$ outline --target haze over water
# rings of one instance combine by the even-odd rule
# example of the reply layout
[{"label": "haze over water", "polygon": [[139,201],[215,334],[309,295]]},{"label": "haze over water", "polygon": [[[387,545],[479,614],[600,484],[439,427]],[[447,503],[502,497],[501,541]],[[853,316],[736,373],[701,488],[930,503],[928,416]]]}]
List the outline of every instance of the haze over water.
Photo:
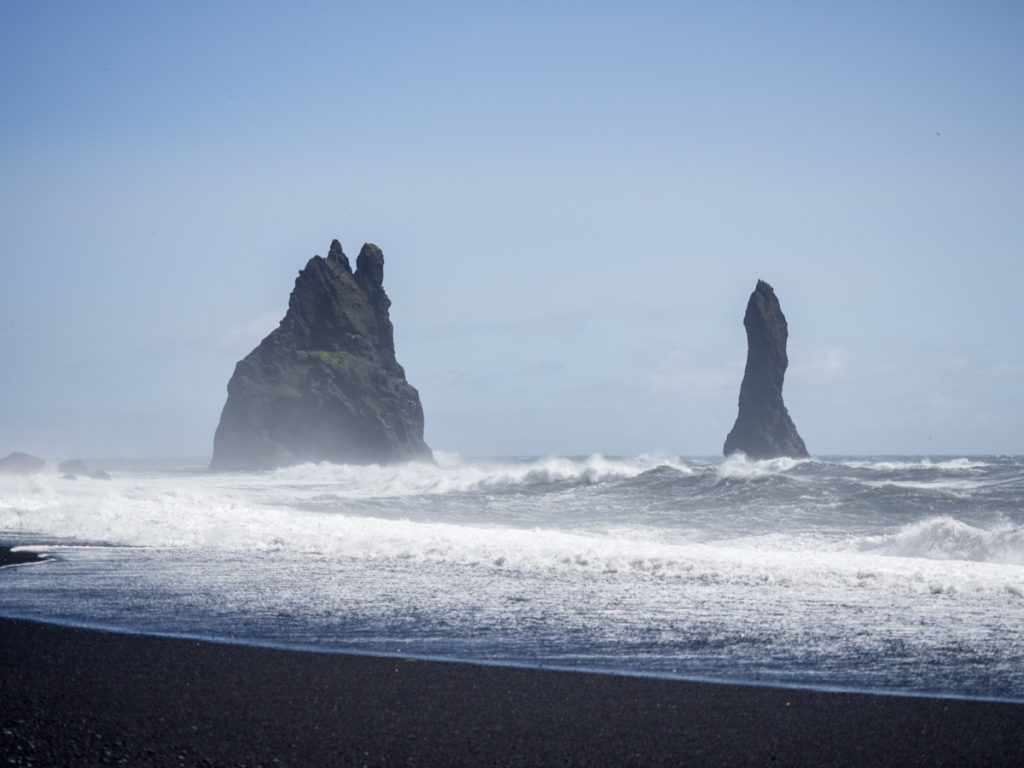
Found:
[{"label": "haze over water", "polygon": [[1010,2],[712,3],[407,3],[86,3],[0,3],[0,195],[5,213],[0,233],[0,338],[5,374],[0,380],[0,457],[16,449],[47,457],[208,455],[233,366],[281,321],[297,270],[337,237],[352,254],[366,241],[382,248],[398,357],[427,411],[427,444],[472,455],[717,454],[732,423],[744,359],[743,306],[759,277],[774,285],[791,327],[785,401],[812,454],[1022,454],[1024,227],[1024,5]]}]

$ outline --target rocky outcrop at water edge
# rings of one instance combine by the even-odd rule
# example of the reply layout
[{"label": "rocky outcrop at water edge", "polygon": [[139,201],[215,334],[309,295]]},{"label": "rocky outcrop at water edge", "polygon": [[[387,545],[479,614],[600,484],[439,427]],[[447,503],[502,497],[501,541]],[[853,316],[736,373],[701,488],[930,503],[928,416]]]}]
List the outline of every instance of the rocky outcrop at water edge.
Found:
[{"label": "rocky outcrop at water edge", "polygon": [[14,452],[0,460],[0,474],[10,474],[25,475],[34,474],[42,471],[46,464],[45,460],[29,454],[20,452]]},{"label": "rocky outcrop at water edge", "polygon": [[211,470],[259,470],[306,462],[328,461],[338,463],[369,464],[433,458],[423,438],[424,416],[418,393],[406,380],[404,369],[396,360],[390,311],[391,302],[383,288],[383,254],[376,245],[365,244],[358,255],[354,272],[338,240],[333,240],[327,257],[314,256],[298,274],[284,320],[247,356],[238,363],[228,385],[228,395],[215,436]]},{"label": "rocky outcrop at water edge", "polygon": [[737,419],[724,444],[725,455],[741,452],[754,459],[782,457],[806,458],[809,454],[784,404],[782,393],[784,377],[788,364],[787,350],[788,330],[787,322],[772,286],[760,279],[749,299],[743,323],[746,330],[748,345],[746,364],[740,390]]}]

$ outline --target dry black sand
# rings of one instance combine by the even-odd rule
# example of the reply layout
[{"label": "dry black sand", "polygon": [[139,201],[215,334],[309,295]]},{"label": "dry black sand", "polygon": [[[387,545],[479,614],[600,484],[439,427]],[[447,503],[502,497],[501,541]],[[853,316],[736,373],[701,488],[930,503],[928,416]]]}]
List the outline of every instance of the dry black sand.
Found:
[{"label": "dry black sand", "polygon": [[84,630],[0,618],[0,765],[485,765],[1019,765],[1024,765],[1024,705],[986,702],[814,692],[275,650]]}]

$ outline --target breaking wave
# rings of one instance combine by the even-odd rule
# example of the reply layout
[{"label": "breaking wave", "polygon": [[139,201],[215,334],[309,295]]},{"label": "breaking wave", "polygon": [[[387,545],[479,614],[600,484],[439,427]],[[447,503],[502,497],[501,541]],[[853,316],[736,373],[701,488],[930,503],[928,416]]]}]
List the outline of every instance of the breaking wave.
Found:
[{"label": "breaking wave", "polygon": [[983,469],[991,465],[987,462],[980,460],[962,457],[937,461],[927,458],[908,460],[844,460],[840,462],[845,466],[855,469],[866,469],[881,472],[924,470],[935,470],[956,472]]},{"label": "breaking wave", "polygon": [[872,537],[861,543],[860,550],[900,557],[999,563],[1017,565],[1024,565],[1024,527],[1007,522],[998,524],[990,529],[973,526],[949,516],[940,516],[908,524],[892,534]]},{"label": "breaking wave", "polygon": [[755,479],[787,472],[805,463],[813,462],[813,459],[797,459],[786,457],[758,460],[751,459],[742,453],[734,453],[724,459],[718,469],[720,476],[724,478],[735,479]]},{"label": "breaking wave", "polygon": [[[315,487],[329,486],[332,492],[342,496],[379,498],[456,493],[492,490],[510,490],[551,485],[586,485],[633,478],[653,469],[667,466],[682,474],[692,474],[693,470],[679,459],[644,455],[626,459],[613,459],[597,454],[582,459],[555,457],[515,460],[484,460],[465,462],[458,455],[437,452],[437,464],[422,462],[400,465],[383,465],[357,466],[323,463],[302,465],[280,469],[270,474],[270,481],[279,483]],[[248,472],[237,479],[244,484],[252,484],[253,476]]]}]

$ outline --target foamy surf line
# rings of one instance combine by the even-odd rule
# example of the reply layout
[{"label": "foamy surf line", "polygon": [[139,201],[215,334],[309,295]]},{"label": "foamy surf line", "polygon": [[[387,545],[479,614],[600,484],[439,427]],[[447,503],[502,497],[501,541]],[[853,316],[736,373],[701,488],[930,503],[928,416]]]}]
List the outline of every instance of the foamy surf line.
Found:
[{"label": "foamy surf line", "polygon": [[315,520],[314,527],[298,523],[288,528],[276,515],[268,522],[250,522],[245,537],[226,542],[218,536],[226,523],[214,520],[209,530],[173,531],[153,542],[152,526],[143,539],[104,543],[103,530],[94,530],[92,540],[55,540],[17,547],[24,557],[64,552],[72,559],[82,558],[92,550],[103,552],[121,549],[175,552],[192,559],[273,555],[326,558],[392,567],[395,563],[446,565],[493,569],[496,575],[617,574],[647,579],[756,586],[772,582],[808,588],[829,587],[886,589],[898,593],[922,592],[1024,596],[1024,527],[1005,525],[983,530],[948,517],[931,518],[882,535],[872,535],[826,545],[819,536],[763,535],[699,542],[682,539],[675,541],[646,528],[615,527],[597,531],[454,524],[341,516]]},{"label": "foamy surf line", "polygon": [[53,558],[46,555],[38,553],[31,548],[18,547],[17,545],[8,545],[0,544],[0,568],[4,568],[42,563]]},{"label": "foamy surf line", "polygon": [[[402,559],[362,561],[317,555],[202,553],[186,549],[79,546],[31,548],[56,554],[60,560],[8,584],[0,602],[4,615],[163,636],[185,636],[258,646],[507,665],[544,669],[572,669],[664,679],[740,682],[768,686],[1014,701],[1024,698],[1019,682],[998,679],[997,668],[1016,663],[1001,650],[992,658],[993,672],[973,681],[954,682],[958,666],[943,648],[959,645],[958,656],[993,652],[977,642],[977,620],[961,626],[960,613],[988,612],[986,634],[1016,635],[1012,607],[998,590],[975,597],[954,581],[921,581],[912,571],[892,588],[894,576],[851,571],[824,592],[820,584],[805,598],[805,590],[751,566],[749,559],[690,574],[685,580],[651,571],[616,576],[591,570],[591,564],[563,563],[556,581],[549,570],[531,571]],[[692,613],[685,605],[707,599],[734,607],[726,611]],[[895,678],[885,664],[898,643],[893,661],[930,674],[919,679],[913,670]],[[892,610],[891,592],[901,603],[899,623],[878,613],[877,602]],[[815,605],[823,601],[832,606],[825,626]],[[905,639],[904,624],[919,628],[914,637]],[[812,578],[820,564],[802,562]],[[877,668],[860,669],[867,653]],[[811,636],[814,650],[801,648]]]},{"label": "foamy surf line", "polygon": [[215,474],[159,470],[115,471],[112,481],[69,482],[57,477],[0,478],[0,532],[59,558],[56,564],[6,572],[0,612],[154,632],[216,637],[345,653],[413,652],[421,658],[474,660],[682,679],[745,680],[763,684],[1016,700],[1024,694],[1024,657],[1013,640],[1024,632],[1024,533],[1022,461],[1002,458],[948,459],[935,458],[792,460],[622,458],[597,456],[474,461],[443,455],[439,464],[360,468],[312,464],[264,473]]},{"label": "foamy surf line", "polygon": [[485,659],[449,655],[353,648],[339,649],[310,644],[278,642],[258,638],[226,637],[213,634],[155,631],[90,622],[56,619],[26,615],[1,613],[0,620],[20,621],[78,630],[132,637],[149,637],[243,648],[252,648],[308,654],[375,659],[406,660],[475,666],[489,668],[528,670],[602,676],[616,678],[645,679],[724,686],[737,686],[785,691],[805,691],[829,694],[850,694],[915,699],[985,702],[1024,705],[1024,698],[958,694],[943,692],[904,691],[831,684],[788,683],[733,676],[719,676],[646,671],[626,667],[615,668],[535,663],[510,659]]},{"label": "foamy surf line", "polygon": [[19,754],[41,764],[155,764],[415,764],[562,765],[627,764],[661,765],[786,764],[840,765],[965,764],[1019,764],[1024,758],[1024,744],[1019,737],[1021,705],[1011,703],[821,692],[381,657],[313,653],[86,630],[15,620],[2,620],[0,655],[18,660],[0,689],[0,705],[8,722],[0,741],[8,754]]}]

